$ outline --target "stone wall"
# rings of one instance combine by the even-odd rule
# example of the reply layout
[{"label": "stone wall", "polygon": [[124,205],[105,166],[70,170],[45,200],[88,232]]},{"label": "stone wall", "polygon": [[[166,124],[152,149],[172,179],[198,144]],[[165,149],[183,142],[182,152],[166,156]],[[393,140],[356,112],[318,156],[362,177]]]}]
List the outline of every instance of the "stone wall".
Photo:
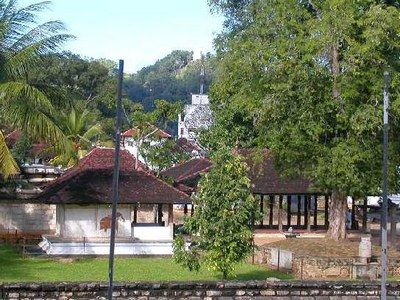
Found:
[{"label": "stone wall", "polygon": [[[290,256],[285,253],[289,251],[283,251],[276,248],[260,248],[256,256],[256,263],[265,264],[277,268],[279,263],[280,269],[289,271],[295,276],[301,279],[318,279],[322,278],[331,279],[356,279],[354,278],[372,280],[376,279],[381,272],[380,267],[380,260],[376,263],[361,264],[358,257],[337,257],[297,256],[294,254],[291,255],[291,266],[288,267],[289,264],[286,258]],[[388,276],[393,277],[400,276],[400,258],[389,258],[388,263]]]},{"label": "stone wall", "polygon": [[37,233],[41,234],[46,233],[54,233],[56,229],[56,205],[25,203],[6,203],[2,202],[0,205],[0,233],[36,234]]},{"label": "stone wall", "polygon": [[[220,282],[159,282],[155,283],[143,282],[115,283],[113,295],[115,300],[129,299],[134,300],[177,299],[186,300],[243,300],[247,299],[260,300],[274,299],[279,300],[287,300],[291,299],[304,300],[378,300],[380,293],[380,282],[325,282],[317,281],[311,282],[291,281],[287,282],[275,281],[222,281]],[[26,284],[22,283],[0,284],[0,299],[17,300],[21,299],[28,300],[57,299],[61,300],[80,299],[106,299],[108,287],[107,283],[92,282],[90,283],[36,283]],[[387,284],[387,299],[400,300],[400,282]]]}]

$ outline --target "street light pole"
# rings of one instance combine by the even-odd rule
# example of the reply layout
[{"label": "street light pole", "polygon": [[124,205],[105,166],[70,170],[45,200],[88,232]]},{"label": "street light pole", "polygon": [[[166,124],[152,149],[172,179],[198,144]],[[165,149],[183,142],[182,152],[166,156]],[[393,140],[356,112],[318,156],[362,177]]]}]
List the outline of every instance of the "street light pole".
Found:
[{"label": "street light pole", "polygon": [[118,197],[119,168],[120,156],[120,144],[121,128],[122,94],[123,68],[124,61],[119,59],[118,93],[117,100],[116,127],[115,146],[114,167],[112,187],[112,213],[111,230],[110,239],[109,262],[109,278],[108,295],[107,299],[112,300],[113,286],[114,257],[115,242],[116,222],[116,217]]},{"label": "street light pole", "polygon": [[389,95],[388,91],[389,79],[389,74],[386,70],[384,73],[384,78],[383,117],[383,160],[382,193],[382,199],[381,222],[381,249],[382,247],[381,256],[381,300],[386,300],[387,293],[386,289],[387,275],[387,214],[388,210],[387,195],[387,187],[388,153],[388,115]]}]

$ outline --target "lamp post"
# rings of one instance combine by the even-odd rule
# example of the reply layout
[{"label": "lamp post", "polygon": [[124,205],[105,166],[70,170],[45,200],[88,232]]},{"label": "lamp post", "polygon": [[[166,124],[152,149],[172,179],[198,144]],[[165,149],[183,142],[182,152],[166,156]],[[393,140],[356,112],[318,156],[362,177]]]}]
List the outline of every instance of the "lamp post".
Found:
[{"label": "lamp post", "polygon": [[384,78],[383,117],[383,164],[382,187],[382,199],[381,222],[381,287],[381,300],[386,300],[387,293],[386,289],[387,273],[387,213],[388,209],[387,196],[387,180],[388,158],[388,108],[389,98],[388,94],[389,76],[389,72],[384,72]]},{"label": "lamp post", "polygon": [[112,217],[110,239],[109,262],[109,278],[108,295],[107,299],[112,300],[113,286],[114,255],[115,243],[116,221],[116,217],[118,197],[119,168],[120,154],[119,156],[120,150],[121,122],[122,94],[123,69],[124,61],[119,59],[118,93],[117,100],[116,125],[115,152],[114,163],[114,167],[112,187]]}]

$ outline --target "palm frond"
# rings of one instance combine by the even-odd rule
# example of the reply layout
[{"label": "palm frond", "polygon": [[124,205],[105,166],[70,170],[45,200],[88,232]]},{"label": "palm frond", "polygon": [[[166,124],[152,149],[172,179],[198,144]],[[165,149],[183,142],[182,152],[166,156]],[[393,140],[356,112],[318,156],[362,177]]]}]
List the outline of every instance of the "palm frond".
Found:
[{"label": "palm frond", "polygon": [[47,111],[49,114],[53,114],[53,110],[51,102],[44,93],[35,87],[23,82],[10,81],[5,83],[0,84],[0,103],[4,105],[19,105],[28,106],[32,109],[39,109],[43,111]]},{"label": "palm frond", "polygon": [[18,173],[19,169],[17,164],[12,155],[10,150],[7,146],[3,132],[0,129],[0,170],[4,178],[8,178],[10,176]]},{"label": "palm frond", "polygon": [[86,130],[86,131],[82,136],[82,138],[89,140],[101,134],[102,132],[102,128],[100,124],[95,124]]}]

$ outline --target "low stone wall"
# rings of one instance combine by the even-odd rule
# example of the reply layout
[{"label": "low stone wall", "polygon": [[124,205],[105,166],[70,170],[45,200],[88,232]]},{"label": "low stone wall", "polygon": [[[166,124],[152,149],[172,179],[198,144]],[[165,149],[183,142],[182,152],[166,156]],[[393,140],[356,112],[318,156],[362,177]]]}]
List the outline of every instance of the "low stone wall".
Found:
[{"label": "low stone wall", "polygon": [[[276,299],[287,300],[291,299],[304,300],[378,300],[380,292],[380,282],[374,282],[357,283],[351,282],[307,282],[295,281],[291,282],[271,281],[224,281],[220,282],[160,282],[156,283],[142,282],[115,283],[113,294],[115,300],[129,299],[134,300],[177,299],[198,300],[243,300],[248,299],[261,300]],[[28,300],[57,299],[61,300],[80,299],[106,299],[108,287],[107,283],[90,282],[92,283],[16,283],[12,284],[0,283],[0,299],[17,300],[21,299]],[[400,283],[391,283],[387,285],[387,299],[400,300]]]},{"label": "low stone wall", "polygon": [[[375,280],[381,272],[380,267],[380,259],[377,263],[361,264],[358,257],[322,257],[296,256],[294,253],[290,255],[286,251],[275,248],[264,247],[258,250],[256,262],[284,270],[290,271],[292,274],[301,279],[339,279],[343,278]],[[400,276],[400,258],[389,258],[388,263],[388,276],[393,277]]]}]

